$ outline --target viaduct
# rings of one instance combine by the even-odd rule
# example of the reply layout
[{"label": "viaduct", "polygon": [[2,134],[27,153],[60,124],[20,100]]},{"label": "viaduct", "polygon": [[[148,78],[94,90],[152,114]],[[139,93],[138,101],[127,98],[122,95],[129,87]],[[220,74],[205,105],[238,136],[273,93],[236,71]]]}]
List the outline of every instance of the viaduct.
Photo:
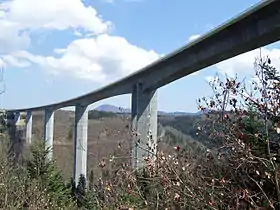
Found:
[{"label": "viaduct", "polygon": [[[74,175],[75,180],[77,184],[80,174],[86,176],[87,166],[87,143],[88,121],[88,106],[97,101],[111,97],[124,94],[132,94],[132,101],[131,126],[132,132],[137,134],[132,136],[132,165],[135,169],[140,166],[144,156],[151,156],[155,155],[157,148],[157,89],[178,79],[209,66],[238,55],[261,47],[275,42],[280,39],[280,0],[264,0],[236,17],[176,51],[132,74],[118,81],[99,89],[84,95],[62,102],[38,107],[14,109],[7,110],[15,115],[15,123],[19,120],[21,112],[27,112],[26,123],[26,138],[27,142],[31,142],[32,130],[32,111],[44,111],[45,115],[44,126],[44,138],[47,146],[53,148],[54,111],[64,107],[75,106],[74,142],[75,140]],[[48,158],[52,158],[51,152]]]}]

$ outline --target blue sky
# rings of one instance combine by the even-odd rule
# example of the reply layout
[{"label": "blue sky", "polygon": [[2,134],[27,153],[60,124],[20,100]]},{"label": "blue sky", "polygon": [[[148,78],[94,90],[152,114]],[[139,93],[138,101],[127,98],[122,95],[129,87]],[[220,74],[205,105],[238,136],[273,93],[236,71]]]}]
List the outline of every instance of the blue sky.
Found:
[{"label": "blue sky", "polygon": [[[178,0],[86,0],[50,0],[46,1],[30,0],[13,0],[0,2],[0,47],[0,64],[4,66],[4,81],[1,85],[6,87],[5,93],[1,95],[0,106],[6,108],[18,108],[42,105],[61,101],[84,94],[107,84],[135,71],[156,59],[161,55],[167,54],[188,43],[190,38],[196,35],[202,35],[217,26],[258,2],[257,0],[241,0],[229,1],[215,0],[211,1],[199,0],[194,1]],[[159,110],[172,111],[184,111],[197,112],[196,99],[211,94],[207,80],[217,72],[231,74],[237,73],[241,76],[251,75],[253,71],[253,61],[259,51],[253,51],[181,79],[159,89],[158,100]],[[116,97],[98,102],[93,107],[106,103],[126,107],[130,107],[130,95]],[[265,47],[263,52],[270,55],[276,66],[280,65],[280,58],[279,43]]]}]

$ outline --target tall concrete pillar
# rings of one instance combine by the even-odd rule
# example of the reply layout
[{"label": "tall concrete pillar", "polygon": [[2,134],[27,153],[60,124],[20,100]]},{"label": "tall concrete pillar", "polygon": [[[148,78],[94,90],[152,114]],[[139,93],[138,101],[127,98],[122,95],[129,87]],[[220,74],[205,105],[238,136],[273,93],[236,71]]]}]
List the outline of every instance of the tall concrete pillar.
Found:
[{"label": "tall concrete pillar", "polygon": [[137,152],[138,145],[140,140],[138,134],[138,117],[137,113],[138,97],[138,85],[134,85],[131,98],[131,130],[132,134],[131,138],[132,138],[131,146],[132,152],[131,150],[132,160],[132,168],[136,168],[139,162],[139,160],[137,160],[138,150]]},{"label": "tall concrete pillar", "polygon": [[156,155],[157,149],[157,95],[156,90],[150,91],[144,91],[143,85],[141,83],[134,86],[132,94],[132,155],[132,168],[138,168],[145,165],[145,158],[149,157],[150,158],[154,159]]},{"label": "tall concrete pillar", "polygon": [[26,123],[26,142],[27,144],[31,144],[32,138],[32,113],[31,111],[27,111],[26,116],[25,125]]},{"label": "tall concrete pillar", "polygon": [[87,168],[87,148],[88,128],[88,112],[87,105],[76,105],[75,111],[75,115],[74,136],[74,176],[76,185],[77,185],[81,174],[82,175],[86,178]]},{"label": "tall concrete pillar", "polygon": [[53,142],[54,124],[54,110],[50,109],[45,109],[44,129],[44,139],[46,144],[46,148],[49,148],[50,150],[49,154],[48,155],[48,159],[51,160],[53,155]]},{"label": "tall concrete pillar", "polygon": [[7,122],[8,132],[10,137],[11,143],[11,150],[14,154],[16,159],[18,156],[18,152],[17,147],[19,140],[19,132],[18,127],[20,120],[20,112],[16,111],[17,112],[12,112],[8,111],[7,114]]},{"label": "tall concrete pillar", "polygon": [[14,124],[17,125],[19,124],[21,117],[20,116],[20,112],[15,112],[14,115]]}]

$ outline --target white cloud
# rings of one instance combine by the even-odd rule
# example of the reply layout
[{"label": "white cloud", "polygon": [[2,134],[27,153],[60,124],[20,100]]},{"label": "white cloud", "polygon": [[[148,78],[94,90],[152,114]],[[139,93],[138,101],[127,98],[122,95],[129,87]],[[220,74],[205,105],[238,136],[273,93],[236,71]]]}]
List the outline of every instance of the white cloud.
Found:
[{"label": "white cloud", "polygon": [[47,0],[49,1],[41,0],[8,0],[0,3],[0,32],[1,30],[0,39],[0,53],[8,53],[15,50],[28,48],[30,41],[29,34],[39,29],[63,30],[68,29],[73,29],[75,34],[76,31],[90,33],[95,35],[107,32],[112,24],[108,21],[104,21],[97,13],[93,7],[84,5],[81,0]]},{"label": "white cloud", "polygon": [[[258,49],[239,55],[235,57],[219,63],[215,65],[215,66],[220,74],[221,72],[221,76],[225,76],[226,75],[230,77],[235,77],[236,73],[239,78],[241,78],[245,76],[247,77],[246,81],[250,83],[253,82],[251,81],[257,82],[258,80],[254,73],[255,73],[254,64],[255,60],[261,56],[262,58],[266,58],[267,56],[271,59],[273,67],[274,66],[279,72],[280,70],[280,49],[274,48],[275,49],[262,48],[261,51]],[[208,82],[212,81],[216,78],[212,76],[206,76],[204,79]]]},{"label": "white cloud", "polygon": [[3,57],[3,64],[5,61],[5,63],[15,67],[22,68],[28,67],[32,64],[30,62],[24,59],[17,58],[11,55],[6,55],[4,56]]},{"label": "white cloud", "polygon": [[13,51],[19,49],[24,49],[28,47],[30,43],[30,38],[26,31],[20,29],[18,25],[14,23],[4,20],[0,18],[0,32],[1,30],[0,37],[0,54],[3,53],[8,53],[11,51]]},{"label": "white cloud", "polygon": [[14,60],[5,60],[10,65],[19,65],[23,62],[31,62],[38,65],[47,70],[59,74],[67,74],[78,78],[89,79],[96,82],[103,83],[111,81],[129,74],[143,67],[159,58],[159,55],[153,51],[148,51],[131,44],[125,39],[121,37],[107,35],[107,34],[97,36],[96,38],[87,38],[75,40],[64,49],[56,49],[55,52],[60,55],[59,57],[49,56],[46,57],[32,54],[25,51],[16,52],[12,54]]},{"label": "white cloud", "polygon": [[[249,75],[253,75],[254,71],[254,65],[255,59],[260,57],[260,49],[258,49],[239,55],[235,57],[219,63],[215,65],[218,71],[223,74],[226,74],[231,77],[235,76],[235,74]],[[280,70],[280,49],[278,49],[274,48],[274,49],[263,48],[262,47],[261,52],[262,57],[264,57],[269,56],[269,57],[272,61],[273,66]]]},{"label": "white cloud", "polygon": [[103,33],[107,31],[110,24],[110,22],[105,22],[97,15],[97,11],[91,6],[86,7],[80,0],[50,0],[46,1],[42,0],[15,0],[11,1],[7,1],[0,6],[6,12],[3,18],[8,20],[25,28],[44,28],[51,29],[64,30],[68,28],[82,28],[87,31],[96,33],[97,34]]},{"label": "white cloud", "polygon": [[199,38],[201,35],[200,34],[196,34],[191,36],[188,38],[188,41],[194,41],[194,40]]},{"label": "white cloud", "polygon": [[[26,68],[35,65],[40,67],[49,73],[56,74],[69,75],[76,78],[89,79],[95,82],[103,83],[115,80],[135,71],[154,61],[160,57],[156,52],[143,49],[137,46],[131,44],[125,39],[121,37],[107,35],[113,25],[111,22],[103,20],[97,13],[93,7],[84,5],[81,0],[8,0],[0,3],[0,28],[1,32],[0,37],[0,54],[1,62],[8,67]],[[30,35],[40,34],[43,28],[47,32],[54,30],[62,31],[68,29],[72,29],[73,34],[79,39],[73,40],[67,47],[54,49],[52,54],[45,56],[28,52],[28,48],[31,42]]]}]

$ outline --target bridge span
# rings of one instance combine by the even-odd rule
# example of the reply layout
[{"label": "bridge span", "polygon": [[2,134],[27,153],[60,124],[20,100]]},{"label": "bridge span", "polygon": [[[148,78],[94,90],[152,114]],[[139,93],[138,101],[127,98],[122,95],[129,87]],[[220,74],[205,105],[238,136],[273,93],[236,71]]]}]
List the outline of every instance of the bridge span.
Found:
[{"label": "bridge span", "polygon": [[[74,138],[75,142],[74,175],[76,183],[81,174],[86,175],[87,165],[87,140],[88,118],[88,106],[97,101],[111,97],[124,94],[132,94],[132,111],[131,115],[132,119],[131,125],[132,137],[132,166],[136,168],[140,166],[143,161],[143,156],[150,156],[156,154],[157,146],[157,103],[156,90],[161,87],[185,76],[222,61],[280,40],[280,0],[265,0],[251,8],[201,37],[172,53],[134,73],[120,80],[109,85],[84,95],[63,102],[36,107],[13,109],[7,110],[15,114],[14,123],[18,122],[20,116],[18,113],[23,112],[27,112],[26,125],[26,136],[27,142],[31,142],[32,126],[32,111],[45,111],[44,134],[44,139],[47,143],[47,146],[53,147],[54,111],[61,108],[71,106],[75,106],[75,122],[74,129],[75,133]],[[52,154],[48,157],[52,159]]]}]

